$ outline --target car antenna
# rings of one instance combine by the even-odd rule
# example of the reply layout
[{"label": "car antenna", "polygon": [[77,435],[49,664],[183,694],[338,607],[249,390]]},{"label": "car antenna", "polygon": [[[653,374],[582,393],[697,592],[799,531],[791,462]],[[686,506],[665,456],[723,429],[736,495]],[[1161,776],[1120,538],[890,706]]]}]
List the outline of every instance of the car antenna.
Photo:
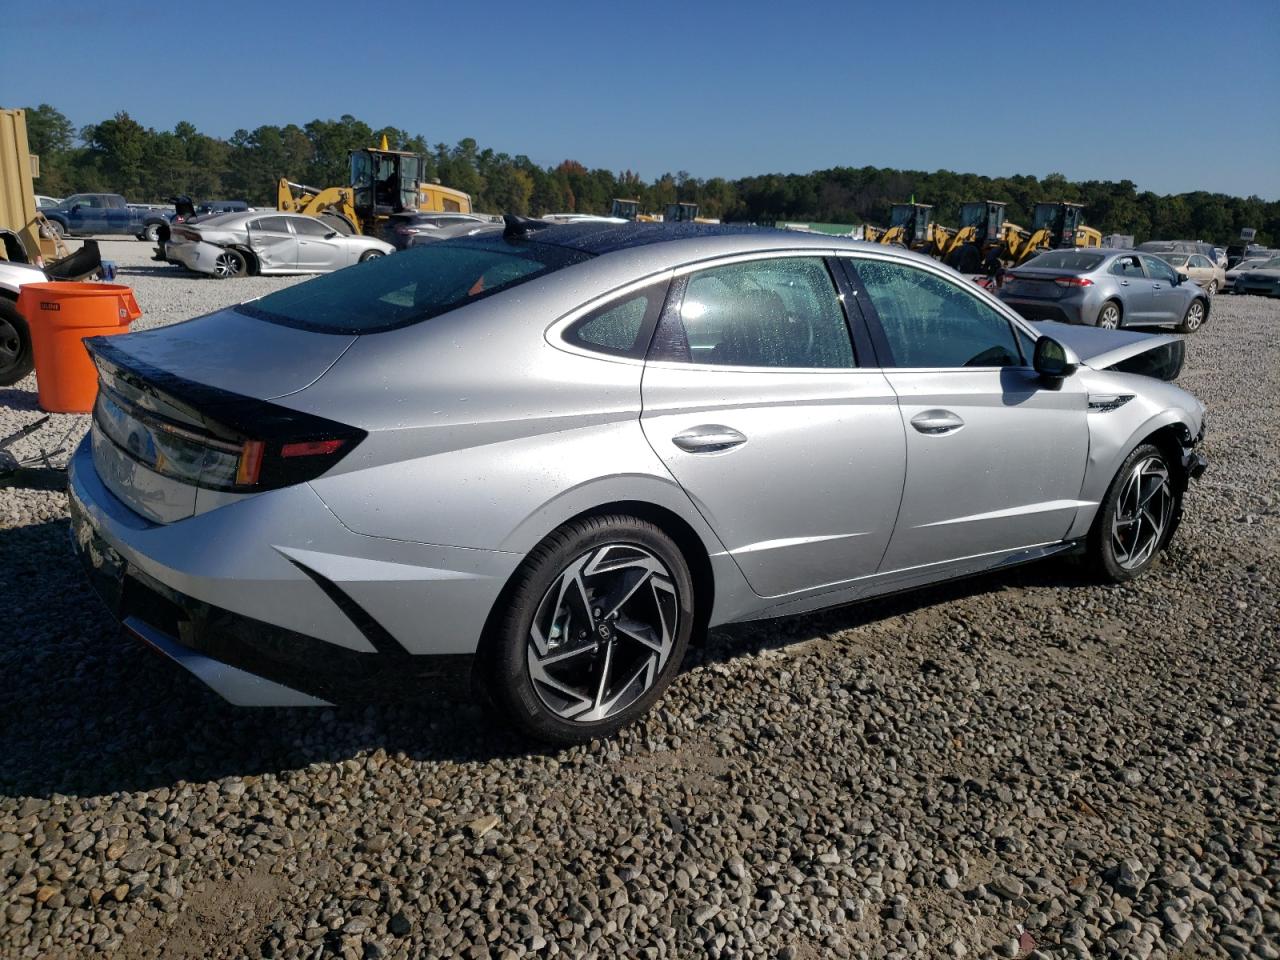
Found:
[{"label": "car antenna", "polygon": [[502,216],[505,226],[503,235],[505,239],[515,239],[526,238],[531,231],[552,227],[551,223],[541,220],[523,217],[509,213]]}]

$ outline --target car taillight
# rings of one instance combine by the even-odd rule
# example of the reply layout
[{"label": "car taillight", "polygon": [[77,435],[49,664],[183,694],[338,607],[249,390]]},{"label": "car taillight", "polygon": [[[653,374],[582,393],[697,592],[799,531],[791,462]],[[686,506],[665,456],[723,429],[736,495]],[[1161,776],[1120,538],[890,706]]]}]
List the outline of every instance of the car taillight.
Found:
[{"label": "car taillight", "polygon": [[154,372],[140,373],[117,363],[116,350],[102,337],[85,341],[99,369],[100,385],[94,412],[94,428],[130,457],[156,473],[202,488],[232,492],[256,492],[307,482],[327,472],[367,436],[363,430],[303,412],[208,387],[161,377],[164,387],[158,387]]},{"label": "car taillight", "polygon": [[1064,287],[1087,287],[1093,285],[1093,281],[1087,278],[1077,277],[1059,277],[1053,281],[1058,285]]}]

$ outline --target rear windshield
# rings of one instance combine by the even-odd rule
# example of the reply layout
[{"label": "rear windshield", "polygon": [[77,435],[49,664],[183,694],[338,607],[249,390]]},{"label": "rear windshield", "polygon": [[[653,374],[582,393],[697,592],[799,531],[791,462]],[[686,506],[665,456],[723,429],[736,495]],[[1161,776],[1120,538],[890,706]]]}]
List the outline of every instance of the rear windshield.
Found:
[{"label": "rear windshield", "polygon": [[235,308],[239,311],[268,321],[329,333],[360,334],[378,332],[425,320],[553,271],[589,259],[590,254],[532,242],[497,239],[445,241],[400,252],[316,278]]},{"label": "rear windshield", "polygon": [[1067,270],[1082,272],[1090,272],[1098,268],[1104,261],[1105,257],[1099,254],[1070,251],[1050,251],[1041,254],[1029,261],[1025,266],[1034,269],[1044,269]]}]

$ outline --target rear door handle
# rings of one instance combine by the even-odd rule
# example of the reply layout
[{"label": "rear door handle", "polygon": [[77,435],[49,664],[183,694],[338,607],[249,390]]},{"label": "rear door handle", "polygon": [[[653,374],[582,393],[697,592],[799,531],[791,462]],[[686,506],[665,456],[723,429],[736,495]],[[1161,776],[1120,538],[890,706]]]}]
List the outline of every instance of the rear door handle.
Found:
[{"label": "rear door handle", "polygon": [[919,432],[929,435],[944,435],[956,432],[964,426],[964,421],[957,415],[950,411],[938,409],[930,409],[922,412],[911,418],[911,424]]},{"label": "rear door handle", "polygon": [[718,424],[706,424],[693,427],[674,436],[671,441],[680,449],[692,453],[715,453],[734,448],[746,442],[747,438],[744,434],[730,427]]},{"label": "rear door handle", "polygon": [[1129,285],[1129,281],[1127,280],[1123,280],[1123,279],[1119,281],[1119,285],[1123,286],[1127,286]]}]

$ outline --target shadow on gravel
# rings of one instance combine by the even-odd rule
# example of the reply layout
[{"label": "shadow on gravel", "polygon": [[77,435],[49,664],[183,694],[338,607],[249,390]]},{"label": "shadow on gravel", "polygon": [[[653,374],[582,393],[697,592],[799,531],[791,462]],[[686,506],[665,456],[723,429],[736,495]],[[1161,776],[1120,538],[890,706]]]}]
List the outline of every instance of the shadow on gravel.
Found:
[{"label": "shadow on gravel", "polygon": [[0,491],[7,489],[20,489],[46,491],[64,491],[67,486],[66,470],[40,466],[42,467],[20,467],[11,474],[0,473]]},{"label": "shadow on gravel", "polygon": [[6,407],[13,410],[40,412],[36,391],[11,388],[2,388],[0,392],[0,406]]},{"label": "shadow on gravel", "polygon": [[[69,523],[59,519],[0,531],[0,603],[5,628],[0,633],[0,744],[0,792],[6,795],[103,794],[270,773],[286,774],[310,764],[346,760],[363,750],[383,749],[419,760],[465,762],[559,752],[513,736],[484,708],[461,697],[432,697],[421,703],[333,709],[247,709],[230,706],[178,667],[123,632],[89,588],[68,543]],[[691,666],[818,637],[950,600],[1012,586],[1050,586],[1078,582],[1052,562],[808,616],[717,630],[688,659]]]}]

